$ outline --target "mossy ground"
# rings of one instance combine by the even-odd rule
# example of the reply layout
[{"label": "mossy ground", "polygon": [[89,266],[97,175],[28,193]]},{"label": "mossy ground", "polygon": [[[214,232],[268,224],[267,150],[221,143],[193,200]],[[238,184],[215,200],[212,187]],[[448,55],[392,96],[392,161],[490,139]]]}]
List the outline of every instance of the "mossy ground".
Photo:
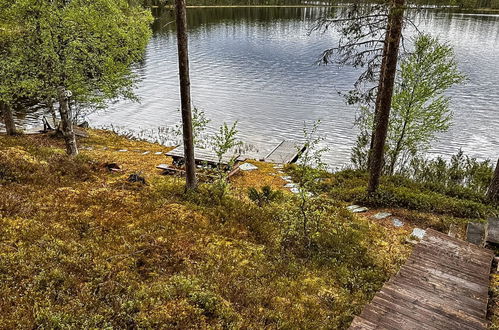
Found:
[{"label": "mossy ground", "polygon": [[[182,178],[162,176],[155,166],[169,161],[166,157],[154,153],[169,151],[165,147],[145,142],[128,140],[106,131],[89,130],[90,138],[79,140],[81,155],[73,159],[65,156],[62,141],[46,136],[0,137],[0,246],[0,328],[254,328],[346,328],[352,318],[404,261],[411,248],[403,243],[403,235],[393,235],[388,229],[345,211],[344,204],[329,200],[320,201],[320,205],[331,204],[320,215],[321,230],[314,233],[310,247],[302,245],[293,209],[296,201],[290,192],[283,200],[260,208],[246,197],[246,187],[269,185],[281,190],[284,183],[271,164],[256,163],[260,171],[241,173],[233,179],[229,191],[221,196],[211,185],[201,185],[199,193],[184,195]],[[127,182],[128,175],[139,172],[146,178],[148,185]],[[123,171],[114,173],[104,168],[105,163],[117,162]]]},{"label": "mossy ground", "polygon": [[[155,166],[170,161],[163,153],[170,149],[160,145],[130,140],[105,131],[89,130],[90,137],[79,141],[81,155],[73,159],[65,156],[62,141],[48,136],[0,137],[0,328],[318,328],[336,329],[347,328],[352,318],[399,268],[412,249],[404,241],[413,226],[420,225],[421,219],[433,220],[432,213],[390,208],[394,213],[407,219],[408,225],[398,229],[385,222],[374,221],[367,215],[354,215],[345,209],[347,203],[337,196],[334,184],[339,178],[326,178],[310,202],[308,236],[304,238],[297,198],[283,187],[285,183],[271,164],[254,162],[260,170],[240,173],[232,178],[229,190],[221,192],[216,185],[203,184],[196,193],[184,194],[182,178],[161,175]],[[259,207],[247,197],[247,188],[266,186],[285,191],[283,199]],[[148,185],[127,182],[129,174],[141,173]],[[103,166],[107,163],[118,163],[121,172],[110,172]]]}]

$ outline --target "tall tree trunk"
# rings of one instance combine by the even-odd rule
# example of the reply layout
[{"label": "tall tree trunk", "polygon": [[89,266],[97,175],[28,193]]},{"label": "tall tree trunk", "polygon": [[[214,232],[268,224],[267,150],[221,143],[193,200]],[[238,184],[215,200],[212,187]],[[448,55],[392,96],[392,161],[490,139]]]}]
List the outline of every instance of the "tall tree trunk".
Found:
[{"label": "tall tree trunk", "polygon": [[67,154],[73,156],[77,156],[78,152],[75,135],[73,129],[73,125],[70,116],[69,110],[68,99],[65,93],[66,92],[65,88],[61,87],[58,90],[59,109],[61,121],[61,128],[63,136],[65,141]]},{"label": "tall tree trunk", "polygon": [[177,35],[178,50],[179,72],[180,84],[181,106],[185,164],[186,176],[186,190],[192,190],[197,188],[197,182],[195,172],[194,143],[192,128],[192,116],[191,107],[190,86],[189,69],[188,48],[187,31],[186,8],[186,4],[185,0],[175,0]]},{"label": "tall tree trunk", "polygon": [[387,134],[392,99],[398,58],[399,48],[403,25],[404,10],[405,0],[393,0],[388,18],[387,27],[383,52],[383,59],[381,68],[375,112],[372,145],[369,155],[370,169],[370,175],[368,187],[368,192],[372,193],[376,191],[379,185],[379,180],[382,172],[384,161],[384,151]]},{"label": "tall tree trunk", "polygon": [[0,109],[3,115],[4,122],[7,134],[12,136],[17,134],[17,130],[16,129],[13,115],[12,110],[9,104],[5,103],[7,102],[0,101]]},{"label": "tall tree trunk", "polygon": [[490,201],[499,202],[499,158],[496,166],[493,177],[490,184],[487,192],[487,196],[486,196]]}]

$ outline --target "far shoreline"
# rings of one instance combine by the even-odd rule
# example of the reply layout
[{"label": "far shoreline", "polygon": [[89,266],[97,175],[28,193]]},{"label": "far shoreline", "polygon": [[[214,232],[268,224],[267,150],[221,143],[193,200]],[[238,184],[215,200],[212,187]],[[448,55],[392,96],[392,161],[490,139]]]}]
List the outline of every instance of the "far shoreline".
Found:
[{"label": "far shoreline", "polygon": [[[344,4],[337,4],[331,5],[323,4],[319,5],[307,4],[301,4],[299,5],[188,5],[185,7],[190,9],[207,8],[340,8],[347,6]],[[417,9],[434,10],[453,10],[457,13],[465,13],[488,14],[499,14],[499,8],[463,8],[448,6],[444,7],[423,6]],[[172,5],[159,6],[151,6],[148,8],[155,9],[173,9]],[[414,8],[408,8],[411,9],[416,9]]]}]

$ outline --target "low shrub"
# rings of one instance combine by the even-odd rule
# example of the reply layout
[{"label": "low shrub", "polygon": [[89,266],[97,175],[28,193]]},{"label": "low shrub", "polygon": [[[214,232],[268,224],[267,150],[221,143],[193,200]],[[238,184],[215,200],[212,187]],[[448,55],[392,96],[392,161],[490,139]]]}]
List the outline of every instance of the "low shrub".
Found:
[{"label": "low shrub", "polygon": [[277,200],[282,199],[283,195],[282,191],[278,190],[273,190],[269,185],[262,187],[260,191],[256,188],[252,187],[248,189],[248,195],[249,199],[256,203],[257,205],[261,207]]},{"label": "low shrub", "polygon": [[373,207],[387,207],[404,208],[424,212],[432,212],[453,217],[473,219],[482,218],[498,213],[498,209],[491,205],[486,203],[482,197],[468,188],[460,186],[445,186],[432,183],[421,183],[401,176],[383,177],[378,191],[373,195],[367,195],[366,190],[368,178],[367,173],[352,170],[332,174],[330,178],[322,184],[321,190],[326,192],[334,198]]}]

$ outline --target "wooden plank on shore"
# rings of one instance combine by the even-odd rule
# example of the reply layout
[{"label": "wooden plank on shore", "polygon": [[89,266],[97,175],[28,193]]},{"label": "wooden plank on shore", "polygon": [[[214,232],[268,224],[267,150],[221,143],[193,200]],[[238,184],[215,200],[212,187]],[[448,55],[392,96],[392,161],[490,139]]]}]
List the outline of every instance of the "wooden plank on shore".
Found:
[{"label": "wooden plank on shore", "polygon": [[[205,162],[211,165],[217,165],[219,161],[218,157],[214,151],[210,149],[195,148],[195,154],[194,154],[196,162],[200,164]],[[222,157],[221,161],[221,165],[228,165],[232,161],[245,161],[239,154],[228,153]],[[184,159],[184,146],[180,146],[165,154],[175,159]]]},{"label": "wooden plank on shore", "polygon": [[367,320],[362,318],[361,316],[357,316],[353,321],[350,326],[350,329],[355,330],[372,330],[379,329],[375,324]]},{"label": "wooden plank on shore", "polygon": [[305,146],[292,141],[288,141],[284,140],[275,147],[264,159],[265,162],[280,164],[287,164],[295,162],[298,158],[301,153],[305,150]]},{"label": "wooden plank on shore", "polygon": [[432,230],[427,228],[426,234],[420,242],[415,246],[412,254],[397,274],[388,281],[369,304],[365,306],[361,314],[353,319],[350,329],[480,329],[487,329],[486,315],[488,298],[488,288],[491,262],[494,256],[493,252],[488,250]]},{"label": "wooden plank on shore", "polygon": [[375,298],[383,299],[388,302],[392,302],[407,309],[412,310],[411,314],[415,315],[418,313],[430,313],[432,318],[442,318],[442,322],[451,323],[457,325],[458,321],[455,320],[456,317],[461,318],[461,323],[465,328],[469,327],[474,328],[479,327],[483,325],[483,321],[471,316],[463,317],[463,315],[457,314],[454,309],[448,308],[445,304],[444,306],[438,305],[432,305],[419,300],[412,297],[396,291],[382,290]]}]

